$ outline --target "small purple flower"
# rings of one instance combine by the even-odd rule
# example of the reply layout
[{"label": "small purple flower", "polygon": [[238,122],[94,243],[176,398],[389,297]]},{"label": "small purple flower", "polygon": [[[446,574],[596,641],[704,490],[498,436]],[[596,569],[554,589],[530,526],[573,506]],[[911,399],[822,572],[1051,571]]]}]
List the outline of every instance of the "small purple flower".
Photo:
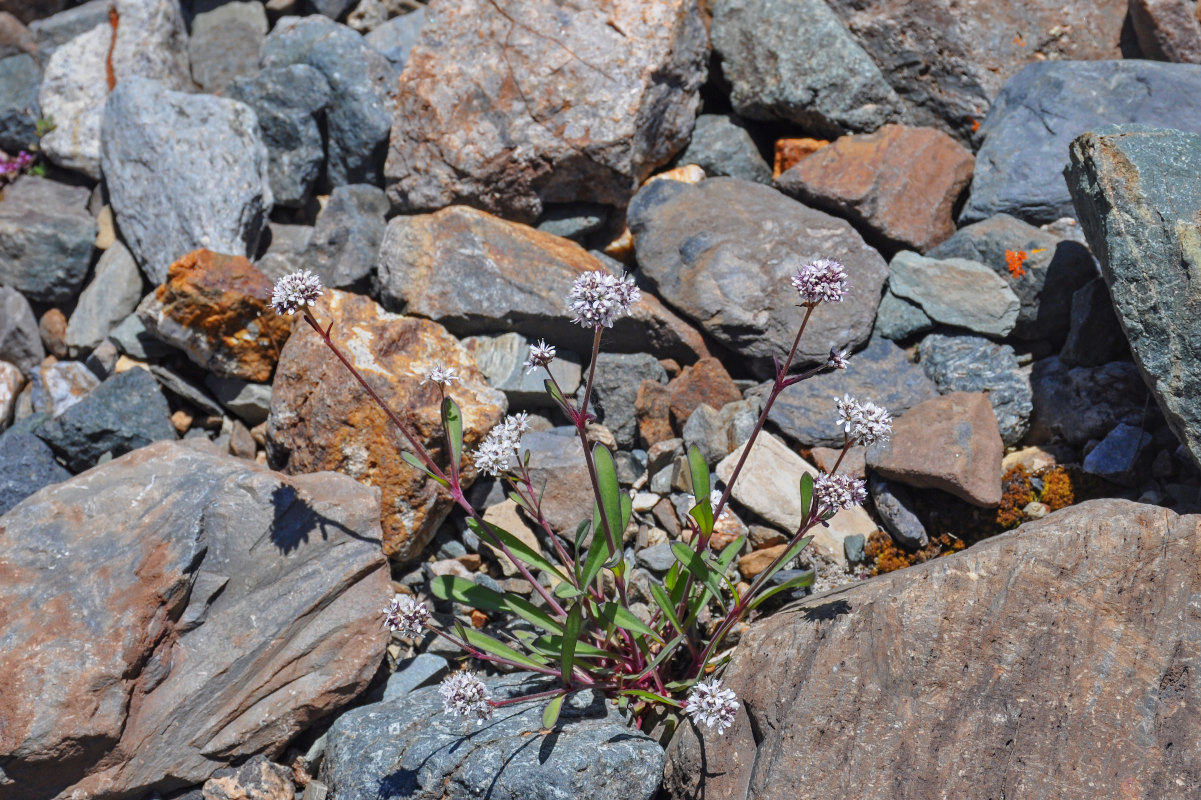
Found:
[{"label": "small purple flower", "polygon": [[632,278],[622,273],[619,277],[602,270],[585,272],[575,280],[568,297],[568,309],[575,315],[572,322],[587,328],[612,327],[616,318],[629,313],[630,306],[640,298],[640,291]]},{"label": "small purple flower", "polygon": [[733,724],[739,705],[736,695],[732,690],[722,687],[721,679],[714,679],[709,682],[698,682],[692,689],[688,696],[684,709],[685,713],[691,716],[694,721],[716,730],[720,736],[725,730]]},{"label": "small purple flower", "polygon": [[835,511],[852,508],[862,505],[868,497],[864,480],[843,473],[827,474],[822,473],[814,480],[814,492],[819,509],[823,511]]},{"label": "small purple flower", "polygon": [[445,713],[458,717],[472,715],[476,716],[478,725],[492,717],[493,711],[490,693],[482,681],[473,672],[459,671],[453,673],[443,680],[439,690],[443,700]]},{"label": "small purple flower", "polygon": [[303,270],[284,276],[275,284],[271,301],[272,309],[278,314],[293,314],[306,305],[312,305],[322,294],[322,285],[319,277],[308,270]]},{"label": "small purple flower", "polygon": [[527,374],[533,373],[538,367],[548,367],[556,356],[556,350],[554,346],[547,344],[544,340],[540,340],[535,344],[529,345],[529,356],[523,365],[527,368]]},{"label": "small purple flower", "polygon": [[385,610],[386,615],[386,624],[389,629],[406,637],[415,637],[424,632],[425,626],[430,617],[430,613],[426,604],[409,595],[396,595]]},{"label": "small purple flower", "polygon": [[851,439],[862,445],[867,445],[888,440],[892,430],[892,419],[887,410],[870,402],[861,402],[849,395],[845,395],[842,399],[835,401],[838,417],[837,423]]},{"label": "small purple flower", "polygon": [[847,291],[847,277],[844,266],[839,262],[828,259],[818,259],[799,268],[790,281],[802,299],[803,304],[812,306],[822,302],[840,302]]},{"label": "small purple flower", "polygon": [[840,351],[832,347],[830,351],[826,366],[835,369],[847,369],[849,360],[849,350]]}]

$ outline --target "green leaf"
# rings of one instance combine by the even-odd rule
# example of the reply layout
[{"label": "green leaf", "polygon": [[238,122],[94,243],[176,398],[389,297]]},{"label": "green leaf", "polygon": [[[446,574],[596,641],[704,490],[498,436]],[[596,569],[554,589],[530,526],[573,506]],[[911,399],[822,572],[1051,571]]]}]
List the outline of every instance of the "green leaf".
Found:
[{"label": "green leaf", "polygon": [[547,393],[562,410],[570,417],[571,408],[567,401],[558,389],[555,384],[550,378],[544,379],[544,386]]},{"label": "green leaf", "polygon": [[570,609],[563,629],[561,657],[560,662],[561,677],[565,685],[570,685],[571,675],[574,664],[575,652],[582,624],[583,604],[577,601]]},{"label": "green leaf", "polygon": [[647,636],[658,642],[663,642],[662,637],[625,607],[616,602],[607,602],[599,608],[597,617],[620,628]]},{"label": "green leaf", "polygon": [[555,697],[548,703],[543,712],[542,717],[542,727],[545,729],[553,728],[558,719],[566,694],[562,694]]},{"label": "green leaf", "polygon": [[536,658],[522,653],[475,629],[461,628],[468,643],[492,655],[512,661],[525,666],[544,670],[548,665],[548,661],[540,657]]},{"label": "green leaf", "polygon": [[[551,657],[558,658],[562,650],[562,636],[539,636],[526,643],[532,648]],[[617,653],[597,647],[578,639],[575,646],[575,657],[577,661],[582,658],[591,658],[616,660],[620,658]]]},{"label": "green leaf", "polygon": [[553,596],[563,599],[572,599],[581,596],[584,592],[577,588],[567,581],[560,581],[552,591]]},{"label": "green leaf", "polygon": [[607,523],[609,534],[616,548],[620,548],[623,530],[617,528],[622,518],[621,492],[613,457],[609,449],[599,442],[594,445],[592,454],[599,490],[598,502],[603,510],[603,523]]},{"label": "green leaf", "polygon": [[786,552],[784,557],[777,562],[775,566],[769,569],[762,577],[759,585],[766,585],[772,576],[799,555],[803,550],[812,540],[813,536],[806,536],[801,539]]},{"label": "green leaf", "polygon": [[713,598],[720,598],[720,584],[715,573],[705,561],[703,557],[688,545],[682,542],[673,542],[670,548],[678,560],[698,582],[705,586]]},{"label": "green leaf", "polygon": [[470,580],[455,576],[446,575],[434,577],[430,584],[432,593],[438,598],[450,600],[483,610],[512,613],[553,634],[563,634],[563,626],[552,618],[544,611],[523,598],[512,594],[502,594],[477,584]]},{"label": "green leaf", "polygon": [[634,689],[626,689],[621,692],[621,694],[648,700],[652,702],[678,707],[682,707],[682,704],[672,699],[649,691]]},{"label": "green leaf", "polygon": [[692,485],[692,489],[696,505],[700,505],[703,500],[708,500],[710,495],[710,473],[705,459],[698,447],[694,444],[688,449],[688,461]]},{"label": "green leaf", "polygon": [[512,534],[495,525],[488,523],[486,529],[476,518],[468,518],[467,523],[468,527],[484,541],[494,545],[498,542],[503,542],[515,556],[528,565],[545,571],[561,580],[565,580],[566,576],[554,565],[542,555],[531,548]]},{"label": "green leaf", "polygon": [[579,586],[584,587],[589,587],[601,569],[614,553],[609,547],[608,541],[600,532],[599,508],[594,507],[594,534],[585,559]]},{"label": "green leaf", "polygon": [[673,639],[666,645],[661,650],[639,675],[638,678],[644,677],[659,667],[685,640],[685,636],[682,634]]},{"label": "green leaf", "polygon": [[804,473],[800,481],[800,495],[801,501],[802,519],[808,519],[813,501],[814,491],[814,482],[812,476],[808,473]]},{"label": "green leaf", "polygon": [[419,457],[409,451],[401,450],[400,455],[405,462],[415,467],[440,484],[444,486],[449,486],[449,481],[436,475],[421,461]]},{"label": "green leaf", "polygon": [[657,582],[650,581],[650,590],[653,598],[662,612],[665,618],[677,632],[683,634],[685,631],[675,612],[675,603],[672,603],[666,592]]},{"label": "green leaf", "polygon": [[699,529],[702,536],[707,537],[711,535],[713,530],[715,520],[712,507],[708,496],[696,504],[689,512],[689,516],[696,520]]},{"label": "green leaf", "polygon": [[442,422],[450,444],[453,463],[457,469],[461,463],[463,436],[463,422],[461,410],[451,397],[445,397],[442,402],[441,411]]},{"label": "green leaf", "polygon": [[811,569],[800,575],[794,577],[777,585],[755,597],[751,602],[749,606],[752,610],[774,595],[787,590],[802,588],[806,588],[813,585],[815,581],[816,575],[815,571]]},{"label": "green leaf", "polygon": [[741,550],[747,536],[743,535],[734,540],[723,549],[717,560],[720,570],[723,574],[728,570],[731,564]]},{"label": "green leaf", "polygon": [[679,605],[683,598],[683,593],[685,589],[686,581],[681,579],[681,565],[677,560],[668,571],[664,579],[664,584],[668,590],[670,599],[674,605]]}]

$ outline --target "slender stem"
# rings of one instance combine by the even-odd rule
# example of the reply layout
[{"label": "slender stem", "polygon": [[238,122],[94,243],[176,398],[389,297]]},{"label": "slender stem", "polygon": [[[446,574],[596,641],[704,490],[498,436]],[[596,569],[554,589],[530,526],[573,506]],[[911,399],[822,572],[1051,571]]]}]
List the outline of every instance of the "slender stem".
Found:
[{"label": "slender stem", "polygon": [[427,629],[455,644],[458,647],[468,653],[472,657],[492,663],[508,665],[517,668],[557,677],[561,676],[560,672],[549,668],[537,667],[490,654],[449,633],[427,624]]},{"label": "slender stem", "polygon": [[555,697],[568,694],[577,690],[567,687],[552,690],[500,700],[493,700],[490,704],[495,708],[499,708],[507,706],[540,699]]}]

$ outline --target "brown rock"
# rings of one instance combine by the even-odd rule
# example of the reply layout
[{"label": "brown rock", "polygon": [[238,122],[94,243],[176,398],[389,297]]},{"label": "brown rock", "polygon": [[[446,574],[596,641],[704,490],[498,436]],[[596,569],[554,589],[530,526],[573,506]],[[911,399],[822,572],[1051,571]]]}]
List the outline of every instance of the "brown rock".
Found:
[{"label": "brown rock", "polygon": [[661,498],[652,509],[652,516],[666,532],[671,539],[678,539],[682,529],[673,504],[668,498]]},{"label": "brown rock", "polygon": [[668,749],[664,797],[781,800],[801,797],[870,800],[1004,797],[1043,800],[1080,797],[1185,800],[1196,797],[1201,766],[1201,681],[1201,620],[1194,603],[1201,590],[1201,518],[1119,500],[1099,500],[1066,509],[956,554],[812,598],[751,626],[722,677],[742,703],[735,725],[722,736],[682,724]]},{"label": "brown rock", "polygon": [[27,24],[40,19],[51,16],[63,10],[68,5],[67,0],[0,0],[0,11],[11,13],[21,22]]},{"label": "brown rock", "polygon": [[25,383],[24,377],[16,366],[6,361],[0,360],[0,431],[6,428],[12,419],[17,397]]},{"label": "brown rock", "polygon": [[183,350],[194,363],[221,377],[238,378],[253,382],[266,382],[271,379],[280,351],[292,328],[293,318],[277,316],[270,308],[272,282],[244,257],[219,254],[206,250],[197,250],[182,257],[170,266],[166,282],[140,304],[137,313],[148,329],[161,339]]},{"label": "brown rock", "polygon": [[[836,471],[840,474],[847,474],[861,478],[866,477],[866,448],[859,446],[852,446],[842,459]],[[835,464],[839,464],[839,458],[842,452],[842,448],[814,447],[811,452],[813,463],[823,472],[830,473],[834,471]]]},{"label": "brown rock", "polygon": [[775,145],[773,171],[773,180],[777,179],[785,172],[810,155],[829,144],[828,140],[804,137],[802,138],[789,138],[777,140]]},{"label": "brown rock", "polygon": [[639,439],[643,447],[648,448],[674,437],[671,421],[670,406],[671,396],[667,386],[656,381],[645,379],[641,382],[635,401],[635,415],[638,425]]},{"label": "brown rock", "polygon": [[946,133],[929,128],[918,128],[889,124],[872,133],[842,137],[778,177],[777,186],[808,204],[846,218],[855,223],[868,239],[879,241],[892,248],[905,248],[924,252],[951,236],[956,229],[952,213],[955,203],[971,181],[975,157]]},{"label": "brown rock", "polygon": [[741,401],[742,394],[720,361],[709,356],[684,369],[679,376],[670,382],[668,386],[672,419],[678,428],[682,428],[695,409],[704,403],[718,410],[728,403]]},{"label": "brown rock", "polygon": [[[389,222],[380,251],[379,270],[382,303],[389,309],[430,318],[442,324],[457,337],[514,331],[534,340],[542,338],[560,347],[586,353],[591,351],[592,332],[572,323],[566,300],[574,280],[583,273],[607,268],[594,256],[574,242],[464,206],[454,206],[433,214],[395,217]],[[709,354],[700,334],[646,291],[639,302],[604,335],[605,352],[645,352],[690,363]]]},{"label": "brown rock", "polygon": [[432,210],[459,202],[516,219],[533,222],[547,203],[586,201],[622,206],[654,168],[665,163],[688,142],[706,73],[707,39],[696,0],[656,0],[652,2],[574,3],[566,7],[534,0],[463,0],[433,6],[401,77],[398,103],[385,172],[389,197],[401,212]]},{"label": "brown rock", "polygon": [[887,443],[872,445],[867,452],[867,465],[885,477],[913,487],[941,489],[977,506],[996,507],[1001,499],[1001,464],[1004,448],[987,393],[955,392],[921,402],[895,421],[891,439]]},{"label": "brown rock", "polygon": [[388,637],[380,611],[390,589],[387,565],[379,550],[378,493],[343,476],[328,474],[288,477],[220,453],[208,442],[157,442],[38,493],[0,518],[0,669],[6,677],[0,700],[0,753],[4,754],[3,800],[61,797],[134,798],[206,781],[218,769],[260,753],[274,758],[296,734],[340,708],[366,687],[380,665]]},{"label": "brown rock", "polygon": [[787,543],[784,543],[757,550],[740,557],[738,563],[739,571],[745,579],[753,579],[769,567],[773,561],[787,549]]},{"label": "brown rock", "polygon": [[578,526],[584,520],[591,520],[595,501],[585,460],[578,435],[565,436],[555,432],[527,433],[522,439],[522,448],[531,451],[529,471],[534,486],[540,489],[540,508],[551,529],[573,541]]},{"label": "brown rock", "polygon": [[39,321],[39,331],[42,342],[47,352],[59,359],[66,359],[68,352],[66,341],[66,332],[68,321],[61,309],[54,307],[47,310],[41,317]]},{"label": "brown rock", "polygon": [[[273,386],[267,446],[270,461],[291,474],[330,470],[342,472],[382,492],[383,547],[386,554],[402,563],[417,558],[451,508],[452,500],[438,485],[398,456],[398,450],[409,448],[403,437],[310,327],[300,324],[283,350]],[[459,377],[450,391],[463,412],[464,446],[463,483],[469,486],[476,476],[469,454],[489,430],[502,419],[507,404],[503,393],[489,388],[467,351],[436,322],[387,313],[367,297],[329,289],[314,313],[321,322],[334,321],[333,340],[395,412],[410,422],[418,438],[441,466],[446,463],[439,394],[434,384],[421,385],[424,375],[436,365],[457,370]]]},{"label": "brown rock", "polygon": [[295,800],[295,788],[292,781],[292,770],[274,763],[259,755],[239,767],[220,770],[203,785],[202,800]]},{"label": "brown rock", "polygon": [[7,11],[0,11],[0,58],[5,58],[23,53],[36,56],[37,48],[33,34],[21,21]]},{"label": "brown rock", "polygon": [[1191,0],[1129,0],[1130,19],[1143,57],[1178,63],[1201,63],[1201,6]]},{"label": "brown rock", "polygon": [[232,420],[229,443],[229,452],[235,456],[253,460],[256,452],[256,443],[248,428],[239,420]]},{"label": "brown rock", "polygon": [[[534,527],[519,511],[517,504],[512,499],[506,499],[500,503],[489,507],[483,513],[484,520],[491,525],[494,525],[510,533],[537,553],[541,553],[541,548]],[[500,550],[485,541],[484,546],[495,556],[505,577],[512,577],[519,574],[518,566]]]}]

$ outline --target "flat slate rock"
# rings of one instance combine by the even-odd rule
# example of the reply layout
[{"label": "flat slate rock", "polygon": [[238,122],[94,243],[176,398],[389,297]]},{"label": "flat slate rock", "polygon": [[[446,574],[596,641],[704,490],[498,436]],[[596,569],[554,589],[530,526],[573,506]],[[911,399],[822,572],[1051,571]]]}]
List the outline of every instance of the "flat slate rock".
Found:
[{"label": "flat slate rock", "polygon": [[[438,687],[427,687],[389,701],[361,707],[340,716],[330,729],[321,777],[337,797],[385,800],[464,800],[486,796],[494,800],[559,800],[584,796],[596,800],[650,800],[658,790],[664,761],[663,751],[656,741],[629,727],[611,703],[587,690],[572,695],[565,703],[553,733],[540,734],[543,702],[531,702],[498,709],[493,719],[477,726],[472,719],[445,715]],[[513,697],[547,688],[547,681],[516,675],[483,679],[494,699]]]},{"label": "flat slate rock", "polygon": [[714,178],[692,185],[666,180],[651,182],[636,195],[627,211],[641,272],[661,299],[747,361],[747,367],[765,377],[771,373],[772,357],[782,357],[792,345],[803,314],[797,308],[798,297],[789,279],[801,265],[819,258],[835,259],[847,268],[849,292],[841,302],[817,307],[797,351],[797,363],[825,362],[831,347],[856,348],[869,338],[887,271],[883,260],[848,223],[790,199],[770,187],[731,178]]},{"label": "flat slate rock", "polygon": [[17,366],[24,374],[28,374],[39,365],[45,357],[45,352],[38,328],[38,322],[28,301],[22,293],[9,285],[0,285],[0,358]]},{"label": "flat slate rock", "polygon": [[1138,123],[1201,134],[1201,106],[1194,101],[1201,92],[1201,65],[1169,64],[1139,60],[1086,62],[1048,61],[1031,64],[1008,81],[997,97],[979,133],[984,139],[978,153],[969,199],[960,216],[960,223],[977,221],[1004,212],[1037,225],[1076,215],[1071,194],[1062,177],[1072,140],[1087,131],[1109,124]]},{"label": "flat slate rock", "polygon": [[709,177],[724,176],[768,184],[772,181],[771,169],[760,153],[758,148],[743,122],[734,115],[704,114],[697,117],[688,146],[678,157],[676,162],[682,165],[693,164],[701,167]]},{"label": "flat slate rock", "polygon": [[1196,355],[1201,351],[1201,300],[1197,288],[1197,274],[1201,267],[1201,191],[1196,175],[1201,174],[1201,133],[1138,128],[1108,129],[1083,136],[1073,142],[1067,179],[1085,232],[1098,260],[1134,358],[1173,432],[1189,451],[1195,463],[1201,466],[1201,362]]},{"label": "flat slate rock", "polygon": [[27,53],[20,53],[0,59],[0,148],[14,155],[22,150],[26,150],[37,141],[36,121],[41,116],[38,95],[42,74],[36,58]]},{"label": "flat slate rock", "polygon": [[890,262],[889,291],[900,298],[914,303],[935,322],[1001,338],[1013,331],[1020,309],[1020,301],[1002,278],[980,262],[957,258],[936,259],[924,257],[911,251],[901,251]]},{"label": "flat slate rock", "polygon": [[23,176],[5,190],[4,200],[0,204],[0,283],[21,291],[30,302],[49,304],[66,304],[74,300],[87,276],[98,226],[86,209],[88,194],[86,187],[67,185],[37,176]]},{"label": "flat slate rock", "polygon": [[997,419],[1002,439],[1007,446],[1015,446],[1026,433],[1033,408],[1029,372],[1020,368],[1013,348],[977,336],[932,334],[923,339],[919,347],[921,367],[943,394],[955,391],[986,392]]}]

